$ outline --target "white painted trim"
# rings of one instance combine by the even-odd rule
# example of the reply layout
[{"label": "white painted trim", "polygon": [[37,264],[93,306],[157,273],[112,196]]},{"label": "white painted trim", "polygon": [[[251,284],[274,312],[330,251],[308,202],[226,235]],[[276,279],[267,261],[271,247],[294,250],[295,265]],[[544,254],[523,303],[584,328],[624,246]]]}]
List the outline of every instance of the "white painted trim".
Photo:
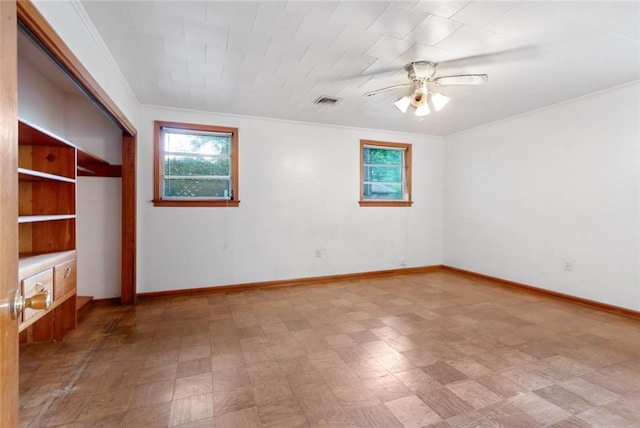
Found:
[{"label": "white painted trim", "polygon": [[220,112],[211,110],[201,110],[166,106],[162,105],[148,104],[141,103],[140,106],[144,108],[157,109],[173,111],[178,111],[187,113],[204,114],[204,115],[211,114],[226,117],[242,119],[247,119],[265,121],[313,126],[361,131],[364,132],[386,133],[396,135],[404,135],[422,138],[429,138],[444,139],[446,136],[397,131],[385,129],[365,128],[317,122],[311,122],[287,119],[276,118]]}]

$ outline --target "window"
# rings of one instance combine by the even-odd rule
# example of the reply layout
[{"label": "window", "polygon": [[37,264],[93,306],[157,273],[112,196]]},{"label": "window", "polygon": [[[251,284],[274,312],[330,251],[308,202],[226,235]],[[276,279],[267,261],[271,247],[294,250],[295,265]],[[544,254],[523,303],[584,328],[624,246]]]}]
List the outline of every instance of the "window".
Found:
[{"label": "window", "polygon": [[238,206],[238,129],[214,126],[154,121],[155,131],[154,206]]},{"label": "window", "polygon": [[360,140],[360,183],[360,206],[411,206],[411,144]]}]

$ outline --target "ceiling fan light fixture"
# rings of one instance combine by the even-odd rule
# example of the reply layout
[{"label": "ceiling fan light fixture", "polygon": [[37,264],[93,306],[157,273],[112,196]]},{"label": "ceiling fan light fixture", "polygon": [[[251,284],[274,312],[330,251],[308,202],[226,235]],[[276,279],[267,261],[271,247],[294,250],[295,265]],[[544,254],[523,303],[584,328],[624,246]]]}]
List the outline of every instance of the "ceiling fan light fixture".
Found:
[{"label": "ceiling fan light fixture", "polygon": [[426,88],[417,88],[411,97],[411,104],[415,107],[417,108],[421,106],[426,104],[428,99],[428,92]]},{"label": "ceiling fan light fixture", "polygon": [[422,116],[427,116],[431,112],[429,107],[428,104],[424,103],[416,108],[415,112],[415,116],[424,117]]},{"label": "ceiling fan light fixture", "polygon": [[439,111],[447,105],[450,100],[450,98],[440,93],[435,92],[431,94],[431,102],[435,110],[435,111]]},{"label": "ceiling fan light fixture", "polygon": [[409,97],[405,96],[401,98],[394,102],[394,104],[402,113],[406,113],[410,104],[411,104],[411,100]]},{"label": "ceiling fan light fixture", "polygon": [[442,76],[435,77],[438,63],[427,61],[414,61],[405,66],[410,83],[399,84],[378,89],[364,93],[363,96],[371,96],[383,92],[393,90],[404,87],[413,86],[415,91],[410,95],[403,97],[393,103],[404,115],[409,110],[409,106],[413,106],[415,115],[420,117],[428,115],[432,111],[438,112],[444,108],[450,100],[447,96],[430,90],[435,86],[452,85],[481,85],[488,81],[488,74],[465,74]]}]

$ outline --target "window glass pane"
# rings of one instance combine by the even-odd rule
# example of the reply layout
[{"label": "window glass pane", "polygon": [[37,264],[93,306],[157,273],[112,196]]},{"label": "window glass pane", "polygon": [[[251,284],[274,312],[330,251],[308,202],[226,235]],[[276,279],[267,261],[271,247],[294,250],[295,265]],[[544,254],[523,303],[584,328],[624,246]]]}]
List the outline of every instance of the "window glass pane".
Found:
[{"label": "window glass pane", "polygon": [[189,153],[216,155],[229,155],[230,151],[231,141],[230,136],[226,136],[204,135],[176,133],[165,131],[165,144],[164,151],[168,152]]},{"label": "window glass pane", "polygon": [[389,149],[364,147],[364,163],[367,164],[392,165],[403,165],[404,150]]},{"label": "window glass pane", "polygon": [[[361,206],[411,206],[411,199],[410,177],[411,171],[411,144],[387,143],[380,141],[359,140],[362,153],[361,164],[361,185],[362,193],[360,197]],[[373,202],[367,205],[367,201]],[[377,201],[383,203],[373,203]]]},{"label": "window glass pane", "polygon": [[236,157],[238,150],[238,129],[212,125],[154,121],[154,134],[157,138],[154,145],[154,206],[225,206],[225,200],[230,201],[228,206],[238,206],[238,163]]},{"label": "window glass pane", "polygon": [[403,168],[398,166],[364,166],[364,181],[386,182],[403,183]]},{"label": "window glass pane", "polygon": [[165,155],[164,174],[167,175],[188,176],[201,175],[224,176],[229,176],[230,172],[230,165],[229,158],[196,157],[190,156],[183,156]]},{"label": "window glass pane", "polygon": [[164,193],[166,197],[197,197],[224,198],[229,196],[230,188],[230,184],[229,180],[219,179],[174,179],[164,178]]},{"label": "window glass pane", "polygon": [[364,183],[364,193],[365,199],[383,199],[404,200],[404,195],[403,188],[402,184],[378,183]]}]

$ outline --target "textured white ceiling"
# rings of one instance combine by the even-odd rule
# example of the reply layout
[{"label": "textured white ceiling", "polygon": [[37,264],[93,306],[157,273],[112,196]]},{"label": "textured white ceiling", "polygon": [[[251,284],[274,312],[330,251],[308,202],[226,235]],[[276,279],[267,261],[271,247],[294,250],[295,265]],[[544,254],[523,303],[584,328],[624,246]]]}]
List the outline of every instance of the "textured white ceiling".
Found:
[{"label": "textured white ceiling", "polygon": [[[438,135],[446,135],[624,83],[640,78],[640,2],[636,1],[393,1],[287,1],[85,1],[81,2],[141,103],[183,108]],[[487,73],[490,81],[484,86],[454,86],[437,88],[452,99],[445,109],[421,119],[411,114],[402,114],[393,105],[394,100],[413,91],[407,87],[364,98],[361,94],[379,88],[407,82],[405,64],[419,60],[441,62],[435,74]],[[314,105],[314,100],[323,95],[343,98],[339,105]]]}]

